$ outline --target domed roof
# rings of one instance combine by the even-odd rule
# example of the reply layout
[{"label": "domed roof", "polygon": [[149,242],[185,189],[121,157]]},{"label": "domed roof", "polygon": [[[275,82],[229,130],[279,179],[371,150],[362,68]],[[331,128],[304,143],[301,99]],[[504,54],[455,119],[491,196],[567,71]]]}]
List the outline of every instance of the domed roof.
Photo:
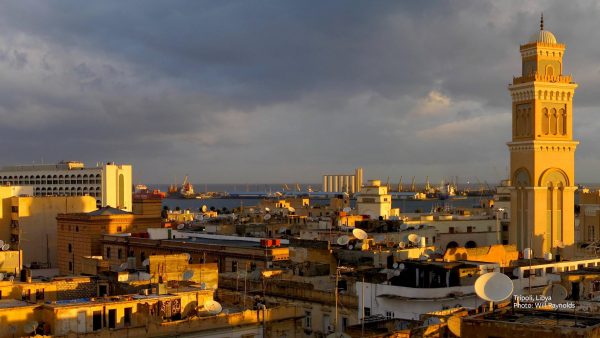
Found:
[{"label": "domed roof", "polygon": [[541,42],[543,43],[556,44],[557,42],[556,38],[552,32],[545,30],[540,30],[540,31],[533,34],[529,42],[530,43]]}]

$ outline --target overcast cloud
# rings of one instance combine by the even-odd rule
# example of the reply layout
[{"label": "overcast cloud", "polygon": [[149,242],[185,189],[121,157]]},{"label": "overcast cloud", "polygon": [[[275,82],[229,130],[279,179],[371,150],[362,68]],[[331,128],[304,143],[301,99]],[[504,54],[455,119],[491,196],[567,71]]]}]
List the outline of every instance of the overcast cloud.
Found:
[{"label": "overcast cloud", "polygon": [[463,180],[497,181],[506,175],[508,160],[507,142],[510,138],[510,98],[506,86],[520,70],[519,46],[539,29],[539,15],[543,10],[547,29],[568,46],[564,67],[580,85],[574,100],[574,133],[581,142],[577,152],[577,182],[597,182],[600,165],[600,137],[597,107],[600,100],[600,7],[596,1],[551,1],[525,5],[520,1],[443,1],[439,2],[359,1],[33,1],[19,0],[0,4],[0,148],[3,165],[76,159],[92,164],[106,160],[134,164],[135,182],[171,182],[188,173],[196,183],[319,182],[323,173],[352,171],[355,166],[364,166],[367,178],[413,176],[422,182],[427,174],[435,181],[457,175]]}]

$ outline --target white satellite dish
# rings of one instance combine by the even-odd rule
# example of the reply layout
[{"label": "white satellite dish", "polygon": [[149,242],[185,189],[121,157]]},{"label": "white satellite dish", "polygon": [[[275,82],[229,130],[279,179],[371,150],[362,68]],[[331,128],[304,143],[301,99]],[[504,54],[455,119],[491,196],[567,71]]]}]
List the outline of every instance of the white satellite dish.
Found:
[{"label": "white satellite dish", "polygon": [[191,255],[188,253],[183,253],[183,255],[185,255],[188,262],[191,260]]},{"label": "white satellite dish", "polygon": [[551,261],[553,260],[553,256],[552,253],[548,252],[544,254],[544,259],[547,261]]},{"label": "white satellite dish", "polygon": [[202,205],[201,210],[202,212],[206,212],[208,209],[206,205]]},{"label": "white satellite dish", "polygon": [[264,220],[267,221],[271,219],[271,215],[269,214],[265,214],[263,217]]},{"label": "white satellite dish", "polygon": [[408,228],[408,225],[404,223],[403,222],[400,226],[400,230],[404,231],[405,230]]},{"label": "white satellite dish", "polygon": [[523,258],[526,259],[531,259],[532,257],[532,249],[530,248],[525,248],[523,251]]},{"label": "white satellite dish", "polygon": [[194,275],[194,271],[192,270],[186,270],[185,272],[184,270],[183,277],[182,275],[183,280],[187,281],[191,279]]},{"label": "white satellite dish", "polygon": [[0,273],[0,281],[4,279],[5,275],[4,273]]},{"label": "white satellite dish", "polygon": [[270,208],[266,207],[265,206],[265,210],[264,208],[265,212],[269,213],[267,212],[270,212]]},{"label": "white satellite dish", "polygon": [[295,208],[291,207],[289,207],[288,210],[290,212],[295,212]]},{"label": "white satellite dish", "polygon": [[185,225],[185,224],[182,223],[177,225],[177,230],[181,230],[184,229]]},{"label": "white satellite dish", "polygon": [[484,274],[477,278],[474,285],[475,291],[478,296],[486,301],[495,302],[503,301],[512,295],[514,286],[512,280],[504,274],[497,272],[492,272]]},{"label": "white satellite dish", "polygon": [[0,247],[2,247],[5,243],[3,240],[0,240]]},{"label": "white satellite dish", "polygon": [[254,211],[254,208],[250,208],[249,211],[250,213],[254,213],[255,209]]},{"label": "white satellite dish", "polygon": [[13,282],[15,279],[15,278],[12,274],[9,278],[9,281]]},{"label": "white satellite dish", "polygon": [[349,207],[345,207],[344,209],[343,207],[343,212],[347,213],[351,212],[352,209]]},{"label": "white satellite dish", "polygon": [[150,262],[148,258],[146,259],[142,262],[143,267],[144,266],[149,266]]},{"label": "white satellite dish", "polygon": [[10,249],[10,244],[6,243],[3,245],[2,245],[1,249],[4,251],[6,251]]},{"label": "white satellite dish", "polygon": [[348,244],[350,239],[348,236],[344,235],[340,237],[336,241],[338,245],[344,246]]},{"label": "white satellite dish", "polygon": [[220,303],[216,301],[212,300],[209,300],[204,303],[204,307],[209,314],[214,315],[218,314],[222,311],[222,307]]},{"label": "white satellite dish", "polygon": [[364,230],[360,229],[354,229],[352,232],[353,236],[360,240],[367,239],[368,237],[368,235]]},{"label": "white satellite dish", "polygon": [[405,267],[406,266],[402,263],[400,263],[398,267],[399,270],[403,270]]},{"label": "white satellite dish", "polygon": [[121,263],[117,269],[117,271],[122,272],[120,271],[125,271],[128,267],[128,263],[122,263],[122,265]]},{"label": "white satellite dish", "polygon": [[394,262],[392,266],[394,269],[397,269],[399,265],[397,262]]},{"label": "white satellite dish", "polygon": [[413,233],[408,235],[408,239],[411,243],[416,244],[419,242],[419,235]]},{"label": "white satellite dish", "polygon": [[398,244],[399,248],[404,249],[406,247],[406,243],[404,242],[399,242]]},{"label": "white satellite dish", "polygon": [[151,279],[151,274],[144,272],[139,272],[138,275],[138,279],[141,281],[146,281]]},{"label": "white satellite dish", "polygon": [[429,256],[425,254],[421,255],[419,257],[420,262],[421,261],[425,261],[429,259]]},{"label": "white satellite dish", "polygon": [[568,292],[565,287],[559,284],[550,284],[552,285],[548,285],[543,291],[542,294],[547,297],[549,296],[552,301],[554,302],[558,301],[562,301],[566,299],[568,295]]},{"label": "white satellite dish", "polygon": [[394,276],[400,276],[401,273],[400,270],[394,270],[394,273],[393,271]]},{"label": "white satellite dish", "polygon": [[36,330],[39,324],[35,321],[31,321],[31,322],[26,323],[23,328],[23,331],[26,333],[30,334],[35,333]]}]

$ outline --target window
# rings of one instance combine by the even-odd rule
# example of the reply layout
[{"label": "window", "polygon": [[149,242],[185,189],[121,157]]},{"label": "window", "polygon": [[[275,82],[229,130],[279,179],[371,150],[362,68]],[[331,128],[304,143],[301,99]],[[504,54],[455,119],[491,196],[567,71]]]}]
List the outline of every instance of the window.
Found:
[{"label": "window", "polygon": [[455,228],[453,227],[449,227],[449,233],[455,233]]},{"label": "window", "polygon": [[108,247],[106,249],[106,258],[109,259],[111,258],[111,249],[112,248]]},{"label": "window", "polygon": [[27,290],[23,290],[22,295],[22,300],[25,301],[29,301],[31,298],[31,290],[29,289]]},{"label": "window", "polygon": [[75,228],[76,233],[77,232],[79,232],[79,228],[77,225]]},{"label": "window", "polygon": [[140,255],[140,259],[143,263],[145,261],[146,257],[146,256],[145,252],[142,251]]},{"label": "window", "polygon": [[102,312],[100,311],[94,311],[93,314],[93,331],[96,331],[101,329],[102,327]]},{"label": "window", "polygon": [[364,317],[368,317],[371,316],[371,311],[370,307],[364,307]]},{"label": "window", "polygon": [[12,212],[18,212],[19,210],[18,206],[12,206],[11,209]]},{"label": "window", "polygon": [[2,298],[2,290],[0,290],[0,301]]},{"label": "window", "polygon": [[120,248],[119,247],[117,255],[118,259],[121,259],[122,257],[122,249]]},{"label": "window", "polygon": [[117,226],[117,232],[120,233],[122,232],[122,226]]},{"label": "window", "polygon": [[69,271],[73,271],[73,263],[71,260],[69,263]]},{"label": "window", "polygon": [[311,312],[309,311],[305,311],[305,316],[304,327],[310,329],[312,328],[312,323]]},{"label": "window", "polygon": [[392,311],[386,311],[386,319],[393,319],[394,317],[394,312]]},{"label": "window", "polygon": [[126,327],[131,326],[132,308],[130,307],[124,309],[124,324]]},{"label": "window", "polygon": [[68,247],[68,252],[71,253],[72,251],[72,246],[69,242]]},{"label": "window", "polygon": [[597,280],[592,282],[592,291],[595,292],[599,292],[600,290],[600,281]]},{"label": "window", "polygon": [[237,272],[237,265],[238,267],[237,261],[232,261],[232,272]]},{"label": "window", "polygon": [[347,329],[348,325],[348,318],[346,317],[342,317],[342,321],[341,324],[342,326],[341,331],[343,332]]},{"label": "window", "polygon": [[116,328],[116,309],[109,309],[108,314],[109,319],[108,320],[108,327],[113,329]]},{"label": "window", "polygon": [[44,298],[44,289],[36,289],[36,300],[44,300],[45,296]]}]

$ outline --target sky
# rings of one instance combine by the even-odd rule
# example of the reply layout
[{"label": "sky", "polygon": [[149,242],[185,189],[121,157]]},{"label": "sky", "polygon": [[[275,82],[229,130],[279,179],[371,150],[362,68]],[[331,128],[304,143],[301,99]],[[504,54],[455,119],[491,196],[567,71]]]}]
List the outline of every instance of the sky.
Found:
[{"label": "sky", "polygon": [[432,181],[458,176],[460,180],[496,182],[506,177],[509,163],[506,143],[511,137],[511,103],[507,86],[520,71],[519,45],[527,42],[539,29],[540,12],[544,12],[545,28],[566,44],[565,73],[572,73],[579,86],[574,97],[574,136],[581,142],[576,153],[576,182],[600,182],[600,120],[596,118],[600,95],[600,4],[595,1],[347,1],[248,1],[44,1],[16,0],[0,4],[0,165],[80,160],[90,165],[109,161],[132,164],[135,183],[173,183],[188,175],[193,183],[269,183],[284,182],[319,183],[323,174],[350,173],[358,166],[365,168],[365,179],[411,177],[422,183],[428,175]]}]

